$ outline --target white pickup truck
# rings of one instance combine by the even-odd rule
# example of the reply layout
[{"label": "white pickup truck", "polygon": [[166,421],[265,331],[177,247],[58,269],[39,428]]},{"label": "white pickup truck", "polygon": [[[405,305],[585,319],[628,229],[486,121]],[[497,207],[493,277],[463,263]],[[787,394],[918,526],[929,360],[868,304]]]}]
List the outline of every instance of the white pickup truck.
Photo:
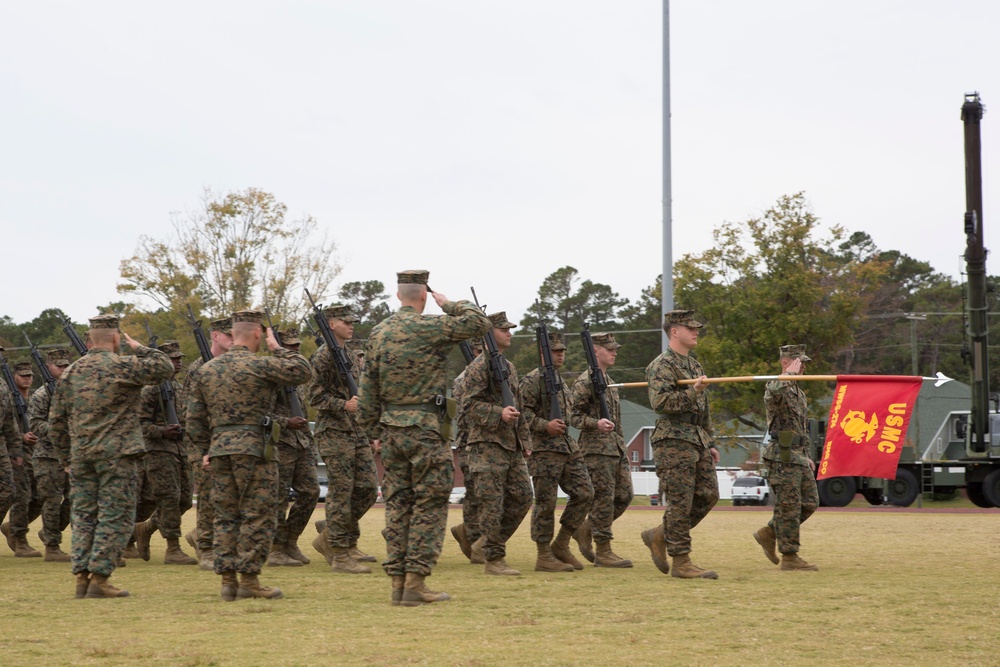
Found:
[{"label": "white pickup truck", "polygon": [[770,504],[773,497],[772,491],[766,479],[758,476],[744,476],[734,480],[732,488],[732,500],[733,506],[750,505],[766,505]]}]

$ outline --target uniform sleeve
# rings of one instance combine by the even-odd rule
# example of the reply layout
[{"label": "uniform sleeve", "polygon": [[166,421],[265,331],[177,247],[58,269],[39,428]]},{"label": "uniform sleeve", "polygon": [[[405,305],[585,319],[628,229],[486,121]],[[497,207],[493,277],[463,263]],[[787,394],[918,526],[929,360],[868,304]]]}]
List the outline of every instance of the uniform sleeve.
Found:
[{"label": "uniform sleeve", "polygon": [[468,423],[490,428],[495,428],[499,426],[502,420],[503,407],[494,401],[490,384],[490,375],[484,353],[466,369],[465,390],[463,400],[464,410]]},{"label": "uniform sleeve", "polygon": [[382,407],[382,399],[380,379],[380,361],[377,354],[372,354],[366,362],[365,370],[362,376],[359,391],[359,408],[356,414],[356,420],[360,427],[366,431],[369,439],[374,440],[378,439],[378,425],[381,419]]},{"label": "uniform sleeve", "polygon": [[65,468],[69,465],[70,451],[70,438],[68,426],[68,404],[71,398],[68,394],[72,393],[67,389],[65,373],[52,400],[49,412],[49,439],[60,461],[61,466]]},{"label": "uniform sleeve", "polygon": [[313,376],[308,388],[308,399],[309,405],[319,410],[331,412],[343,412],[347,400],[331,391],[330,382],[338,373],[333,360],[333,356],[325,345],[313,354],[311,361]]},{"label": "uniform sleeve", "polygon": [[280,386],[290,385],[295,386],[310,381],[312,377],[312,367],[307,359],[303,355],[284,348],[279,348],[273,352],[273,357],[267,358],[268,368],[271,381]]},{"label": "uniform sleeve", "polygon": [[570,425],[582,431],[589,430],[596,430],[599,419],[590,414],[594,402],[592,388],[588,372],[577,378],[570,390]]},{"label": "uniform sleeve", "polygon": [[659,358],[647,367],[646,374],[650,404],[655,413],[664,414],[695,413],[699,411],[698,396],[692,385],[679,385],[677,375],[673,366],[667,361]]},{"label": "uniform sleeve", "polygon": [[162,351],[143,346],[136,349],[136,354],[130,357],[121,357],[128,360],[128,365],[125,372],[126,381],[138,386],[147,385],[153,385],[172,378],[174,371],[174,367],[169,357]]},{"label": "uniform sleeve", "polygon": [[51,401],[51,397],[45,385],[41,387],[32,394],[29,403],[29,424],[32,432],[40,439],[48,439],[49,433],[48,415]]},{"label": "uniform sleeve", "polygon": [[200,376],[195,376],[189,387],[187,394],[186,415],[186,427],[189,438],[196,451],[200,452],[203,456],[207,454],[211,443],[211,430],[206,403],[203,396],[203,392],[200,381]]},{"label": "uniform sleeve", "polygon": [[466,300],[455,301],[447,301],[442,305],[442,309],[449,317],[443,318],[441,333],[446,340],[457,343],[472,338],[485,335],[492,327],[492,323],[483,311],[473,303]]},{"label": "uniform sleeve", "polygon": [[532,371],[522,378],[520,385],[520,393],[523,404],[522,416],[532,433],[547,434],[548,421],[541,413],[544,408],[542,404],[541,376],[540,372]]},{"label": "uniform sleeve", "polygon": [[165,427],[156,423],[159,413],[159,402],[160,394],[158,386],[144,386],[141,392],[139,420],[143,436],[147,442],[153,440],[162,439]]}]

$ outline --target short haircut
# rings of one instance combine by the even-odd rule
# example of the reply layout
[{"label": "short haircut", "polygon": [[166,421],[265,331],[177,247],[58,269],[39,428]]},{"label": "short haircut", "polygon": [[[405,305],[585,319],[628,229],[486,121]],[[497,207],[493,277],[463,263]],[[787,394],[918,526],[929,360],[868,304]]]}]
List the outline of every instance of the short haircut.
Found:
[{"label": "short haircut", "polygon": [[261,324],[254,322],[233,322],[232,334],[234,338],[245,339],[252,336],[253,332],[256,330],[260,330]]},{"label": "short haircut", "polygon": [[94,345],[103,346],[112,344],[114,336],[117,332],[117,329],[109,328],[102,328],[100,329],[90,329],[89,332],[91,340]]},{"label": "short haircut", "polygon": [[426,293],[427,285],[406,283],[398,285],[398,292],[401,300],[412,301],[418,300]]}]

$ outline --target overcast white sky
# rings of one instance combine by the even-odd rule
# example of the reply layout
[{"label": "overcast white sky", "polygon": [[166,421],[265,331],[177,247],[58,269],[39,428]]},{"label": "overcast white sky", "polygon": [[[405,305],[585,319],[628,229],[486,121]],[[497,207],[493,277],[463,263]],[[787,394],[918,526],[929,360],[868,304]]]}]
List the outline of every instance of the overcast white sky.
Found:
[{"label": "overcast white sky", "polygon": [[[205,186],[221,191],[263,188],[288,205],[291,215],[312,214],[338,240],[344,269],[339,281],[378,279],[392,286],[397,269],[430,268],[431,286],[453,298],[466,298],[473,284],[483,301],[519,320],[546,275],[567,263],[632,300],[661,273],[661,124],[662,2],[651,0],[364,0],[267,2],[8,2],[0,19],[0,221],[4,251],[0,312],[22,322],[56,306],[81,322],[114,298],[120,260],[133,253],[139,233],[167,236],[171,212],[194,209]],[[956,277],[961,267],[964,182],[960,112],[964,92],[979,90],[987,107],[983,130],[986,243],[997,246],[993,214],[999,186],[992,166],[1000,156],[1000,89],[1000,1],[846,0],[820,3],[797,0],[674,0],[671,4],[674,256],[707,249],[714,225],[758,215],[782,195],[804,190],[823,221],[869,232],[881,248],[900,250]]]}]

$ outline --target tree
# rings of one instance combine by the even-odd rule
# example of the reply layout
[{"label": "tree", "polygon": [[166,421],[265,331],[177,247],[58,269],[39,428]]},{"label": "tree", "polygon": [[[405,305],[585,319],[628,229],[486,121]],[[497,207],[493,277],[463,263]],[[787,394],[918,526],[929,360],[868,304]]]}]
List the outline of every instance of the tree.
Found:
[{"label": "tree", "polygon": [[335,244],[324,235],[318,235],[318,223],[309,215],[293,221],[288,219],[286,206],[269,193],[255,188],[220,195],[205,189],[200,208],[183,219],[175,215],[172,219],[174,238],[163,240],[141,235],[135,254],[121,262],[118,293],[144,297],[163,309],[181,312],[187,303],[195,302],[197,312],[203,310],[216,316],[254,307],[268,307],[276,321],[299,321],[307,309],[304,287],[321,296],[341,269],[334,258]]},{"label": "tree", "polygon": [[564,266],[546,277],[539,289],[537,302],[521,320],[521,327],[536,326],[540,321],[544,321],[557,330],[566,331],[579,331],[585,323],[596,329],[603,328],[619,321],[619,310],[628,305],[628,300],[622,298],[608,285],[585,280],[576,288],[579,279],[577,270],[570,266]]}]

